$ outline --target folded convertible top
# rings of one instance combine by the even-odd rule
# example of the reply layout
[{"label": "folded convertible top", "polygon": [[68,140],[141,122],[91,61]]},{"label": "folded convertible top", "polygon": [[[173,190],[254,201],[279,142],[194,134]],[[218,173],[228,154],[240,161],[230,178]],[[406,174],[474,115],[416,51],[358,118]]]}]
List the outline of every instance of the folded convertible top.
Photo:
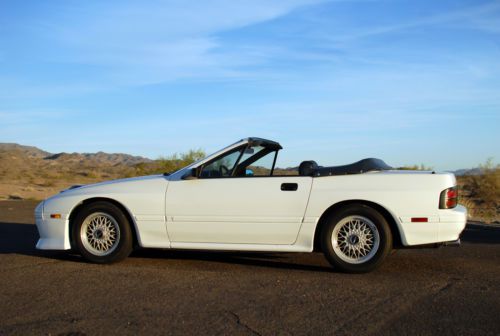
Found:
[{"label": "folded convertible top", "polygon": [[390,170],[394,168],[386,164],[383,160],[375,158],[367,158],[351,164],[341,166],[325,167],[320,166],[314,169],[313,176],[328,176],[337,175],[358,174],[373,171]]}]

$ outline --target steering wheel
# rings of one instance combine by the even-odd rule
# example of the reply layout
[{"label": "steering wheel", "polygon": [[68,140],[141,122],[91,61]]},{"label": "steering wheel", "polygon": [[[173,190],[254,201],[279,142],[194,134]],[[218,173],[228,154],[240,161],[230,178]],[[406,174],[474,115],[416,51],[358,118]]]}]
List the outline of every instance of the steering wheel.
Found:
[{"label": "steering wheel", "polygon": [[229,168],[228,168],[224,165],[220,165],[219,167],[219,171],[222,177],[223,176],[229,176],[230,172]]}]

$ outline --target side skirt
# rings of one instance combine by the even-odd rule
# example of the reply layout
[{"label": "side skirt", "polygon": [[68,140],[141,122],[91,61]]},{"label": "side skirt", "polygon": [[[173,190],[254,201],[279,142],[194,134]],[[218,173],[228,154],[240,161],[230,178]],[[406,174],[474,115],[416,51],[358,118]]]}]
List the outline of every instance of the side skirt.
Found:
[{"label": "side skirt", "polygon": [[200,243],[178,242],[172,242],[170,248],[175,249],[205,250],[214,250],[241,251],[250,251],[273,252],[312,252],[311,248],[307,246],[295,245],[278,245],[256,244],[239,244],[217,243]]}]

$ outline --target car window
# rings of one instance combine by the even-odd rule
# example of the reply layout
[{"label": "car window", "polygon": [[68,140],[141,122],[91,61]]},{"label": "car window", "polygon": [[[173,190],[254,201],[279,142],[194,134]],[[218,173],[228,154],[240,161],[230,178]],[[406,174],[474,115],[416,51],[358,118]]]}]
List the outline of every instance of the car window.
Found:
[{"label": "car window", "polygon": [[258,145],[254,146],[252,146],[246,149],[245,150],[240,161],[240,162],[244,162],[251,157],[257,154],[263,150],[265,149],[265,147]]},{"label": "car window", "polygon": [[252,163],[245,168],[245,176],[271,176],[272,170],[273,165],[276,152],[274,151],[269,153],[263,157]]},{"label": "car window", "polygon": [[228,177],[232,175],[232,172],[239,158],[241,153],[241,149],[230,153],[218,159],[203,167],[200,174],[200,177],[205,178],[224,177]]}]

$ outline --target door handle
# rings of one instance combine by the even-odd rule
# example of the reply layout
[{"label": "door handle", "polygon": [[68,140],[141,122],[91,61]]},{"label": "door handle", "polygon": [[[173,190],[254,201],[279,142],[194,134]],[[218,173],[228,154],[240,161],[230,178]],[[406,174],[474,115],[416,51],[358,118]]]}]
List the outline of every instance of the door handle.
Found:
[{"label": "door handle", "polygon": [[282,183],[281,186],[281,190],[284,191],[296,191],[298,188],[298,184],[296,183]]}]

